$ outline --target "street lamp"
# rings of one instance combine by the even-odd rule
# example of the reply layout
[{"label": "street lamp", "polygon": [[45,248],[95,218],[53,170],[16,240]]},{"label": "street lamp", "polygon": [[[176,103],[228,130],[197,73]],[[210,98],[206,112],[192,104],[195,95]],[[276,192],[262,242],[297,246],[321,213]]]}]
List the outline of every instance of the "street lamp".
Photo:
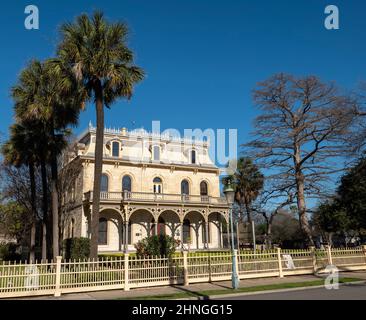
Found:
[{"label": "street lamp", "polygon": [[227,202],[229,206],[230,226],[231,228],[231,241],[232,261],[232,288],[234,289],[238,289],[239,285],[239,281],[237,273],[235,259],[234,242],[233,221],[232,209],[234,201],[235,192],[233,188],[232,187],[230,182],[228,182],[223,191],[225,195]]}]

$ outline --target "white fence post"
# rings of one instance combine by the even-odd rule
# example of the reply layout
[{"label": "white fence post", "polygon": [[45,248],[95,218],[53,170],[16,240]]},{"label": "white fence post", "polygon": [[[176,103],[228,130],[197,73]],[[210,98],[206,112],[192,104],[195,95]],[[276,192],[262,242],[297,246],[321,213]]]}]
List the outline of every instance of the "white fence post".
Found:
[{"label": "white fence post", "polygon": [[329,265],[333,265],[333,263],[331,251],[331,247],[330,245],[326,245],[328,246],[326,247],[328,260]]},{"label": "white fence post", "polygon": [[130,290],[129,285],[129,255],[130,254],[126,253],[124,255],[124,289],[125,291],[129,291]]},{"label": "white fence post", "polygon": [[281,252],[281,248],[277,248],[277,255],[278,263],[279,273],[279,277],[282,278],[284,277],[283,272],[282,265]]},{"label": "white fence post", "polygon": [[311,252],[312,260],[313,270],[313,274],[316,274],[317,269],[317,265],[316,254],[315,248],[314,246],[310,246],[310,248],[309,248]]},{"label": "white fence post", "polygon": [[62,256],[57,256],[56,259],[56,276],[55,291],[54,296],[57,297],[61,296],[60,284],[61,280],[61,264]]},{"label": "white fence post", "polygon": [[184,284],[185,286],[189,285],[189,281],[188,268],[188,253],[187,251],[183,251],[183,264],[184,280]]}]

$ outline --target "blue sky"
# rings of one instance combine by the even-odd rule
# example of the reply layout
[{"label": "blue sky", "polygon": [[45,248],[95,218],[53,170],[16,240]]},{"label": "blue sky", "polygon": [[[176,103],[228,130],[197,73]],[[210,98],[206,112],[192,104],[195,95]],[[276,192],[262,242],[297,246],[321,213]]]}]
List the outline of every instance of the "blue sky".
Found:
[{"label": "blue sky", "polygon": [[[186,128],[238,129],[238,144],[248,141],[252,121],[256,114],[251,97],[251,91],[258,82],[277,72],[286,72],[298,75],[316,74],[325,80],[334,80],[346,88],[352,88],[361,80],[366,78],[365,51],[366,1],[310,0],[242,1],[226,0],[103,0],[25,1],[15,0],[2,4],[0,36],[3,44],[0,53],[1,68],[0,87],[0,104],[1,108],[0,131],[6,134],[13,117],[9,88],[14,84],[21,69],[33,58],[43,59],[54,55],[58,37],[58,28],[64,22],[72,20],[82,12],[91,12],[95,9],[103,10],[107,19],[125,21],[130,27],[129,45],[134,50],[136,63],[146,71],[146,79],[136,87],[135,95],[130,102],[121,100],[107,110],[105,118],[106,126],[151,129],[151,121],[160,120],[162,129],[175,128],[181,131]],[[324,8],[329,4],[338,5],[340,12],[340,30],[329,31],[324,28]],[[24,7],[29,4],[37,5],[40,12],[40,30],[26,30],[24,26]],[[75,134],[84,130],[90,120],[95,124],[95,109],[91,104],[81,115],[79,127],[75,129]]]}]

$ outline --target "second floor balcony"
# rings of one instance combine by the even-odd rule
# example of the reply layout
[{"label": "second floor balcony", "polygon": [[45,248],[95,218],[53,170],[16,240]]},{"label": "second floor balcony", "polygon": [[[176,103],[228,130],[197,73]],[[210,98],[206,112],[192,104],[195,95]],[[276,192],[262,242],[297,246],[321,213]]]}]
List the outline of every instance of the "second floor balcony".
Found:
[{"label": "second floor balcony", "polygon": [[[149,203],[153,202],[158,203],[189,204],[212,205],[227,206],[227,202],[225,197],[216,197],[201,195],[170,194],[160,193],[132,192],[127,191],[122,192],[100,192],[100,200],[103,202],[131,202],[142,203],[144,202]],[[84,193],[84,201],[92,202],[93,196],[93,190],[88,192]]]}]

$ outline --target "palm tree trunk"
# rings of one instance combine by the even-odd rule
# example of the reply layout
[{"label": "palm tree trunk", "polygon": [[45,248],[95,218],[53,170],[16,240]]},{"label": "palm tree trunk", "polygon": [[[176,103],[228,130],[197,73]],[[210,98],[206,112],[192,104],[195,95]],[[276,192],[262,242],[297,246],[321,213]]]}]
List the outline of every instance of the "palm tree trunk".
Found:
[{"label": "palm tree trunk", "polygon": [[31,219],[32,223],[31,225],[30,240],[30,245],[29,260],[31,261],[35,261],[35,248],[36,226],[36,192],[35,177],[34,166],[33,162],[29,162],[28,164],[30,179],[31,199],[32,215]]},{"label": "palm tree trunk", "polygon": [[251,218],[251,211],[249,202],[247,200],[243,200],[245,201],[245,207],[247,215],[248,222],[251,226],[252,219]]},{"label": "palm tree trunk", "polygon": [[57,161],[57,157],[55,143],[55,135],[53,125],[51,122],[51,135],[52,139],[51,144],[51,186],[52,220],[52,229],[53,239],[52,243],[53,247],[53,258],[55,259],[59,254],[59,221],[58,223],[59,218],[58,209],[59,209],[58,204],[58,197],[57,182],[58,178]]},{"label": "palm tree trunk", "polygon": [[44,158],[42,158],[41,161],[41,172],[42,182],[43,204],[43,211],[42,232],[42,260],[46,260],[47,258],[47,229],[46,224],[48,213],[48,196],[47,179],[47,175],[46,164]]},{"label": "palm tree trunk", "polygon": [[98,236],[99,216],[100,194],[100,185],[103,163],[103,155],[104,133],[104,117],[103,94],[103,90],[99,79],[96,79],[94,89],[96,101],[96,119],[97,123],[96,134],[95,153],[94,176],[93,195],[91,225],[91,230],[90,257],[96,259],[97,259],[98,255]]}]

